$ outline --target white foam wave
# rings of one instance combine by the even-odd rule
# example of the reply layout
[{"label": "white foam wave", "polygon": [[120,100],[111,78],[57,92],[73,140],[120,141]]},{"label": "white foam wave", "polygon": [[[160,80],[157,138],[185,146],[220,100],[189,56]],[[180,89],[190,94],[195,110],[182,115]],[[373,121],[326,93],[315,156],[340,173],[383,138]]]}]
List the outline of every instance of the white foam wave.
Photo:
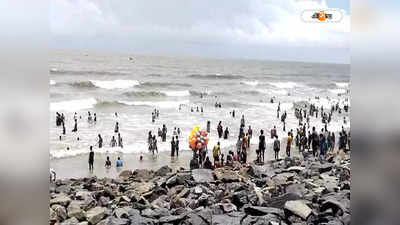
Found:
[{"label": "white foam wave", "polygon": [[335,83],[336,86],[340,88],[347,88],[349,85],[349,83],[343,82],[339,82]]},{"label": "white foam wave", "polygon": [[189,90],[186,90],[182,91],[163,91],[164,94],[171,97],[180,97],[189,96],[190,94]]},{"label": "white foam wave", "polygon": [[49,85],[55,85],[57,83],[53,80],[50,80],[49,83]]},{"label": "white foam wave", "polygon": [[339,94],[345,94],[347,91],[344,89],[332,89],[328,91],[332,92],[330,93]]},{"label": "white foam wave", "polygon": [[82,99],[65,101],[57,102],[50,103],[50,110],[53,111],[67,111],[71,112],[78,111],[84,109],[93,108],[94,106],[97,102],[95,98],[88,98],[86,99]]},{"label": "white foam wave", "polygon": [[253,86],[257,86],[259,83],[259,81],[255,80],[253,81],[241,81],[241,83],[246,85]]},{"label": "white foam wave", "polygon": [[292,82],[270,82],[269,84],[278,88],[285,89],[290,89],[300,85],[296,84],[298,83]]},{"label": "white foam wave", "polygon": [[148,106],[164,108],[177,108],[182,104],[189,104],[189,101],[187,100],[183,101],[157,101],[159,102],[151,101],[119,101],[120,103],[128,105],[141,106]]},{"label": "white foam wave", "polygon": [[94,85],[100,88],[107,89],[125,89],[130,88],[135,86],[140,85],[139,81],[135,80],[112,80],[108,81],[94,80],[90,80]]}]

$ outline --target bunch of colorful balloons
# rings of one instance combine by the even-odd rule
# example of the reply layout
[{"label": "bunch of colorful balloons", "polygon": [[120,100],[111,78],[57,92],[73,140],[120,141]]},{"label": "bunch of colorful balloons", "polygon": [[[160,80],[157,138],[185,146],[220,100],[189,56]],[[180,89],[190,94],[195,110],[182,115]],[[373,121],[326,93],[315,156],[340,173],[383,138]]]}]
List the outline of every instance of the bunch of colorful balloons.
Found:
[{"label": "bunch of colorful balloons", "polygon": [[199,150],[204,148],[207,146],[209,139],[208,134],[205,130],[201,130],[200,132],[200,126],[196,125],[192,130],[190,135],[189,138],[189,146],[194,150]]}]

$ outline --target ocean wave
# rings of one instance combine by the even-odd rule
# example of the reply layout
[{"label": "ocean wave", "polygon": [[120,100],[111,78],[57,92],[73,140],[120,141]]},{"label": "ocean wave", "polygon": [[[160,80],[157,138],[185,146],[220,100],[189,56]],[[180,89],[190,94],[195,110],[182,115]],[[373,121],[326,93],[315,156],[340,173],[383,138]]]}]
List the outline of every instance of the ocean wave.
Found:
[{"label": "ocean wave", "polygon": [[70,111],[68,112],[80,111],[78,110],[93,108],[97,101],[95,98],[88,98],[84,99],[73,100],[57,102],[50,103],[50,110],[53,111]]},{"label": "ocean wave", "polygon": [[144,87],[166,87],[170,86],[181,87],[189,87],[193,86],[191,84],[183,83],[178,83],[162,82],[144,82],[139,84],[141,85],[139,86]]},{"label": "ocean wave", "polygon": [[345,82],[336,82],[335,85],[340,88],[347,88],[349,85],[349,83]]},{"label": "ocean wave", "polygon": [[126,75],[130,74],[128,72],[116,71],[96,71],[88,70],[84,71],[78,70],[62,70],[55,68],[51,68],[50,70],[50,74],[61,75]]},{"label": "ocean wave", "polygon": [[343,89],[331,89],[329,90],[331,93],[338,94],[344,94],[348,91],[347,90]]},{"label": "ocean wave", "polygon": [[269,84],[275,87],[282,89],[289,89],[299,86],[297,83],[293,82],[270,82]]},{"label": "ocean wave", "polygon": [[225,74],[227,75],[217,74],[202,75],[200,74],[192,74],[188,76],[188,77],[196,79],[244,79],[245,77],[238,75],[233,75]]},{"label": "ocean wave", "polygon": [[239,83],[251,86],[257,86],[259,83],[259,81],[255,80],[253,81],[242,81]]},{"label": "ocean wave", "polygon": [[189,100],[185,100],[183,101],[118,101],[118,102],[126,105],[135,106],[147,106],[163,108],[178,108],[180,104],[181,105],[185,105],[189,104]]},{"label": "ocean wave", "polygon": [[180,97],[189,96],[190,94],[191,93],[187,90],[182,90],[184,91],[162,91],[162,94],[163,92],[166,96],[175,97]]},{"label": "ocean wave", "polygon": [[49,85],[55,85],[57,83],[53,80],[50,80],[49,83]]},{"label": "ocean wave", "polygon": [[125,89],[130,88],[135,86],[140,85],[139,81],[135,80],[112,80],[108,81],[98,80],[90,80],[94,85],[100,88],[107,89]]},{"label": "ocean wave", "polygon": [[126,92],[122,94],[128,97],[165,97],[166,95],[165,93],[154,91],[129,91],[131,92]]},{"label": "ocean wave", "polygon": [[90,81],[76,81],[78,82],[66,83],[69,85],[76,88],[96,88],[96,86]]}]

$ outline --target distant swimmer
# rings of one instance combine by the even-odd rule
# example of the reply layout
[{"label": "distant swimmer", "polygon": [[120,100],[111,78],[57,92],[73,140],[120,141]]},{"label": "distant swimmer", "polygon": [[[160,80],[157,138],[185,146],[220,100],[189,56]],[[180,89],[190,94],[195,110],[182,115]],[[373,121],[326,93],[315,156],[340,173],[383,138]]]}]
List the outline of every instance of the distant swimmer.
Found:
[{"label": "distant swimmer", "polygon": [[111,168],[112,163],[111,162],[109,157],[108,155],[105,163],[105,167],[108,169]]}]

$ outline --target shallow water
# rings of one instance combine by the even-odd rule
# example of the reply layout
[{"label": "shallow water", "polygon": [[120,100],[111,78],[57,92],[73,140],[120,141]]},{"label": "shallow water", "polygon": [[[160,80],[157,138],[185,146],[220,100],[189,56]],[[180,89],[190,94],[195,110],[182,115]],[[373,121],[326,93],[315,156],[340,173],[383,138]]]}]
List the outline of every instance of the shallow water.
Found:
[{"label": "shallow water", "polygon": [[[168,129],[167,142],[158,141],[159,152],[169,152],[172,129],[178,126],[182,131],[180,138],[180,149],[191,154],[188,145],[188,136],[193,126],[198,125],[205,129],[207,120],[211,121],[209,149],[218,141],[221,141],[221,149],[232,148],[236,143],[241,115],[245,115],[246,126],[251,125],[256,139],[263,128],[267,133],[275,125],[281,138],[287,136],[276,116],[277,102],[281,102],[281,110],[288,113],[286,131],[297,128],[298,121],[294,117],[293,104],[299,102],[323,105],[326,109],[333,103],[339,101],[342,106],[348,96],[350,73],[350,65],[319,64],[292,62],[275,62],[251,60],[227,60],[186,57],[163,57],[59,51],[53,53],[50,72],[50,151],[51,165],[57,166],[60,160],[65,160],[60,167],[69,167],[72,176],[76,167],[80,168],[81,159],[87,157],[89,146],[94,145],[94,151],[104,158],[106,154],[114,156],[135,157],[139,154],[147,155],[147,139],[148,131],[155,133],[165,123]],[[340,130],[342,125],[348,128],[350,124],[348,114],[334,115],[333,121],[327,128],[333,131]],[[117,120],[120,124],[120,131],[124,144],[124,148],[109,148],[109,142],[114,134],[114,125]],[[55,126],[55,111],[64,113],[66,117],[66,135],[59,139],[63,128]],[[216,128],[219,121],[230,130],[230,140],[220,140],[216,136]],[[74,111],[83,118],[78,120],[78,133],[72,133]],[[87,111],[97,114],[97,123],[87,123]],[[156,107],[160,112],[160,118],[151,124],[151,113]],[[311,118],[311,125],[320,130],[323,126],[319,118]],[[105,147],[98,149],[96,145],[98,133],[102,135]],[[161,166],[163,160],[158,159],[155,164],[137,164],[152,167]],[[214,108],[215,102],[221,102],[223,108]],[[204,108],[204,113],[196,112],[196,106]],[[236,118],[229,115],[232,110],[236,110]],[[347,118],[348,124],[343,124],[343,115]],[[275,103],[268,102],[275,96]],[[189,112],[192,106],[195,112]],[[118,111],[118,118],[113,114]],[[319,100],[313,97],[320,96]]]}]

